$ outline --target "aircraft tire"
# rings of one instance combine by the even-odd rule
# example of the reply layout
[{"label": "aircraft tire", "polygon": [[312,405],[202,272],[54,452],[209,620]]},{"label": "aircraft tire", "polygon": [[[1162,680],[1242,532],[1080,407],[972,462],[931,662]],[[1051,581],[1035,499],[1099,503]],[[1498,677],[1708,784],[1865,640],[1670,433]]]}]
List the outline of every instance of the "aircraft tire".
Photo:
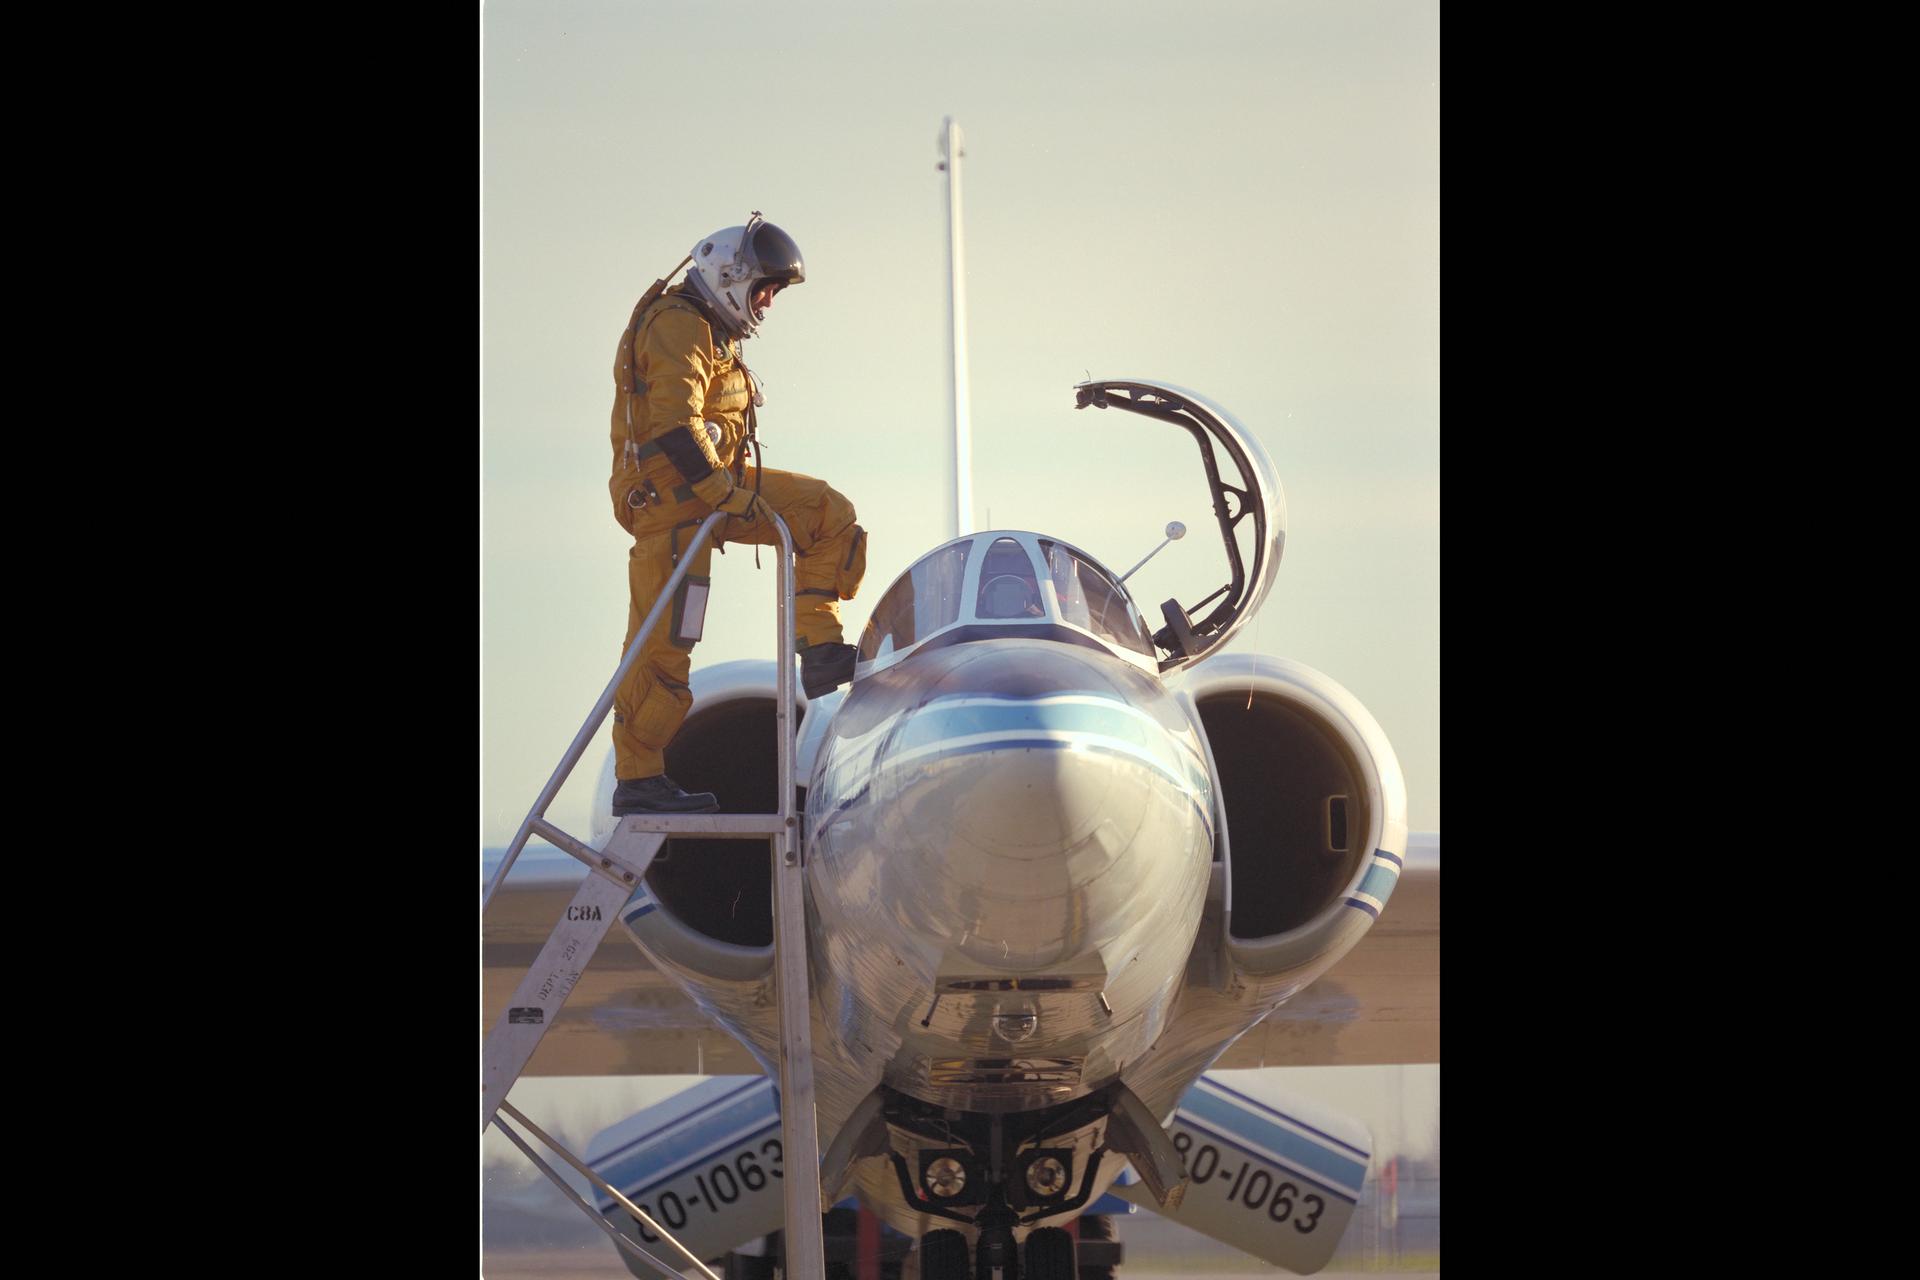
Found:
[{"label": "aircraft tire", "polygon": [[1025,1245],[1023,1280],[1076,1280],[1075,1249],[1073,1238],[1064,1228],[1038,1228],[1029,1235]]},{"label": "aircraft tire", "polygon": [[[1088,1241],[1111,1241],[1117,1239],[1111,1217],[1104,1214],[1089,1214],[1080,1219],[1080,1239]],[[1113,1266],[1102,1264],[1089,1266],[1083,1264],[1078,1267],[1076,1280],[1116,1280],[1116,1270]]]},{"label": "aircraft tire", "polygon": [[762,1238],[764,1246],[763,1254],[757,1256],[731,1252],[725,1256],[721,1270],[723,1280],[772,1280],[776,1274],[781,1256],[780,1232],[776,1232]]},{"label": "aircraft tire", "polygon": [[956,1230],[936,1230],[923,1235],[920,1244],[921,1257],[920,1268],[921,1280],[969,1280],[969,1252],[964,1235]]}]

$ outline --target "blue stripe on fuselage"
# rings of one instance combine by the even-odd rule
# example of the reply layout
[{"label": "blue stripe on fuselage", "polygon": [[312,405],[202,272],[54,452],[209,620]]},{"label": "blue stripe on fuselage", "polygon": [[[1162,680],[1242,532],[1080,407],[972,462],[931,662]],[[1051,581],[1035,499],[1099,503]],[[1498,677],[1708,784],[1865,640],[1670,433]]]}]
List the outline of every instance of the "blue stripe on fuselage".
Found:
[{"label": "blue stripe on fuselage", "polygon": [[[1127,744],[1125,749],[1069,735],[1050,738],[1007,736],[943,750],[926,751],[911,763],[918,765],[935,764],[976,754],[1016,750],[1053,750],[1076,751],[1122,760],[1148,768],[1171,783],[1185,799],[1211,842],[1213,835],[1213,820],[1209,806],[1211,790],[1204,777],[1197,779],[1179,776],[1163,760],[1154,758]],[[811,844],[837,818],[868,794],[869,786],[863,785],[855,795],[838,803],[819,819],[809,824],[808,839]]]},{"label": "blue stripe on fuselage", "polygon": [[1199,754],[1195,745],[1142,711],[1114,698],[1088,693],[1061,693],[1032,698],[985,694],[958,695],[934,699],[911,714],[894,744],[895,749],[929,745],[945,739],[979,734],[1028,730],[1097,733],[1152,747],[1178,742],[1180,754],[1199,764]]},{"label": "blue stripe on fuselage", "polygon": [[[1118,749],[1112,746],[1071,736],[1060,738],[1028,738],[1010,736],[941,751],[930,752],[920,759],[926,762],[941,762],[976,754],[1013,750],[1059,750],[1084,752],[1122,760],[1147,767],[1173,784],[1187,800],[1210,839],[1213,825],[1209,810],[1200,800],[1211,795],[1205,782],[1179,776],[1163,761],[1132,750]],[[1195,795],[1196,785],[1201,791]]]},{"label": "blue stripe on fuselage", "polygon": [[1044,749],[1080,751],[1131,760],[1164,776],[1189,797],[1207,831],[1212,832],[1212,782],[1193,730],[1169,728],[1144,711],[1106,693],[1090,690],[1062,690],[1032,698],[983,692],[943,695],[831,748],[833,754],[818,787],[822,817],[810,822],[810,839],[853,804],[876,770],[896,763],[923,765],[987,751]]},{"label": "blue stripe on fuselage", "polygon": [[889,754],[901,753],[955,739],[990,734],[1019,735],[1025,733],[1068,734],[1110,738],[1136,746],[1184,786],[1199,787],[1208,780],[1204,760],[1190,735],[1170,730],[1148,714],[1121,701],[1094,693],[1057,693],[1037,698],[974,694],[935,699],[912,713],[889,746]]}]

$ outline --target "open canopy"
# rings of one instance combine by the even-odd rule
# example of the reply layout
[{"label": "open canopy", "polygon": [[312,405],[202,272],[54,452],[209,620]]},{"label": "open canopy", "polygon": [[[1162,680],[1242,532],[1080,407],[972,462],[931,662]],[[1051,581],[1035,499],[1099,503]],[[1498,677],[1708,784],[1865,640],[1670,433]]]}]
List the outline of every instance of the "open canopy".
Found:
[{"label": "open canopy", "polygon": [[[1171,655],[1159,664],[1163,671],[1192,664],[1223,648],[1235,631],[1258,610],[1276,574],[1285,539],[1286,509],[1278,474],[1259,440],[1227,410],[1194,392],[1155,380],[1095,380],[1076,385],[1077,407],[1117,408],[1177,425],[1194,437],[1212,495],[1214,512],[1228,562],[1229,581],[1189,606],[1171,598],[1160,605],[1165,625],[1151,638]],[[1223,473],[1214,446],[1219,445],[1236,473],[1231,482]],[[1196,620],[1191,615],[1218,600],[1210,612]]]}]

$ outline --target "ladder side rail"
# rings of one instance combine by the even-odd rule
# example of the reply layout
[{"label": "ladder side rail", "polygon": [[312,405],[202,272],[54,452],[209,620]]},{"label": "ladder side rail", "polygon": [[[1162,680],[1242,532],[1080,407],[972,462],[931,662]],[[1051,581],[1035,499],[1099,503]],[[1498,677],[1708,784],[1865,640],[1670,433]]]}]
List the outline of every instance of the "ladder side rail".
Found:
[{"label": "ladder side rail", "polygon": [[[782,547],[777,577],[776,622],[779,655],[776,711],[778,802],[769,850],[776,880],[775,945],[782,1052],[779,1064],[783,1142],[789,1176],[785,1179],[787,1271],[802,1278],[825,1274],[818,1140],[811,1048],[810,999],[804,907],[804,863],[795,807],[797,698],[793,625],[796,606],[793,538],[783,519],[771,516]],[[627,868],[602,856],[545,820],[545,812],[610,711],[615,693],[690,566],[693,557],[724,513],[715,511],[700,525],[602,695],[521,825],[483,897],[482,911],[536,830],[614,884]],[[595,1212],[505,1124],[497,1125],[553,1181],[619,1243],[657,1267],[660,1263]],[[722,835],[722,830],[678,831],[679,825],[706,826],[695,814],[622,824],[635,836],[645,829],[687,835]],[[503,1097],[514,1081],[496,1082],[483,1116],[483,1129],[500,1107],[533,1128]]]},{"label": "ladder side rail", "polygon": [[[619,666],[520,827],[483,896],[482,913],[527,842],[536,819],[544,819],[546,811],[610,712],[617,690],[638,659],[642,647],[692,564],[693,557],[725,514],[716,510],[701,524],[683,552],[659,597],[626,651]],[[787,552],[791,556],[791,541],[781,526]]]},{"label": "ladder side rail", "polygon": [[777,678],[778,773],[780,826],[769,845],[776,890],[774,906],[776,985],[782,1051],[779,1060],[782,1138],[787,1176],[784,1184],[786,1273],[808,1278],[824,1276],[820,1164],[811,1044],[811,1006],[804,900],[804,865],[794,804],[796,690],[794,620],[796,589],[792,538],[784,522],[777,515],[773,519],[782,544],[776,614],[780,657]]},{"label": "ladder side rail", "polygon": [[518,1079],[557,1018],[634,887],[628,876],[642,876],[667,837],[663,834],[635,831],[624,824],[617,826],[606,842],[607,859],[626,869],[621,876],[597,867],[584,876],[568,905],[518,984],[485,1040],[482,1059],[482,1132],[493,1121],[495,1110]]},{"label": "ladder side rail", "polygon": [[558,1155],[592,1184],[648,1229],[658,1234],[676,1249],[709,1280],[720,1280],[705,1263],[677,1240],[669,1230],[544,1131],[510,1103],[502,1101],[500,1109]]},{"label": "ladder side rail", "polygon": [[780,790],[776,813],[784,820],[782,826],[791,833],[795,822],[794,808],[797,728],[797,697],[795,667],[795,641],[796,579],[794,565],[794,547],[789,529],[782,518],[775,514],[771,517],[781,541],[781,565],[776,587],[776,617],[778,662],[776,685],[777,781]]},{"label": "ladder side rail", "polygon": [[818,1277],[824,1270],[819,1148],[810,1027],[811,1005],[804,913],[804,865],[791,858],[796,837],[791,829],[775,836],[775,957],[781,1052],[779,1060],[780,1108],[784,1154],[787,1269],[789,1276]]},{"label": "ladder side rail", "polygon": [[[546,1177],[573,1203],[614,1240],[617,1245],[624,1247],[661,1272],[662,1276],[670,1278],[681,1276],[682,1271],[665,1263],[627,1236],[593,1208],[503,1120],[497,1126]],[[702,1272],[709,1276],[714,1274],[703,1265],[699,1264]],[[675,1242],[684,1254],[689,1252]]]}]

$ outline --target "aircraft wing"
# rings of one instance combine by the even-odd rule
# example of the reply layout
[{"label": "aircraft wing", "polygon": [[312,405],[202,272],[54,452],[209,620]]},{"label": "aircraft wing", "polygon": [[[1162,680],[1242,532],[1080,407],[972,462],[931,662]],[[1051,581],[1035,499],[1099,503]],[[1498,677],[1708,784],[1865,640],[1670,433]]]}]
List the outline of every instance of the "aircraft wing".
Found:
[{"label": "aircraft wing", "polygon": [[1297,1066],[1435,1063],[1440,1062],[1440,865],[1438,832],[1410,834],[1405,862],[1388,907],[1358,945],[1325,974],[1243,1035],[1213,1065],[1214,1069]]},{"label": "aircraft wing", "polygon": [[[1237,1040],[1215,1064],[1215,1068],[1439,1062],[1439,840],[1437,832],[1411,835],[1405,866],[1388,911],[1335,968]],[[760,1075],[759,1065],[736,1041],[708,1020],[666,976],[658,972],[621,929],[610,930],[524,1073],[534,1075]],[[555,848],[530,843],[497,894],[483,922],[482,1030],[492,1027],[586,872],[576,860]],[[497,866],[498,850],[489,852],[482,880]]]},{"label": "aircraft wing", "polygon": [[[1189,1174],[1183,1200],[1163,1208],[1127,1170],[1111,1194],[1269,1262],[1303,1274],[1320,1270],[1333,1255],[1361,1195],[1373,1144],[1364,1124],[1304,1099],[1276,1095],[1272,1085],[1250,1085],[1236,1073],[1209,1071],[1188,1090],[1168,1126]],[[731,1076],[701,1081],[595,1135],[585,1158],[600,1174],[699,1256],[710,1258],[779,1229],[784,1219],[779,1105],[771,1081],[763,1077]],[[595,1206],[616,1225],[654,1246],[660,1238],[602,1192]],[[1087,1212],[1111,1212],[1115,1206],[1105,1199]],[[649,1272],[629,1261],[636,1276]],[[1261,1087],[1262,1097],[1243,1091]]]},{"label": "aircraft wing", "polygon": [[1360,1122],[1300,1098],[1252,1097],[1235,1073],[1209,1070],[1186,1092],[1167,1127],[1184,1159],[1189,1182],[1179,1203],[1160,1206],[1142,1183],[1128,1180],[1112,1189],[1116,1195],[1252,1255],[1304,1275],[1320,1270],[1331,1258],[1359,1201],[1373,1146],[1370,1134]]}]

